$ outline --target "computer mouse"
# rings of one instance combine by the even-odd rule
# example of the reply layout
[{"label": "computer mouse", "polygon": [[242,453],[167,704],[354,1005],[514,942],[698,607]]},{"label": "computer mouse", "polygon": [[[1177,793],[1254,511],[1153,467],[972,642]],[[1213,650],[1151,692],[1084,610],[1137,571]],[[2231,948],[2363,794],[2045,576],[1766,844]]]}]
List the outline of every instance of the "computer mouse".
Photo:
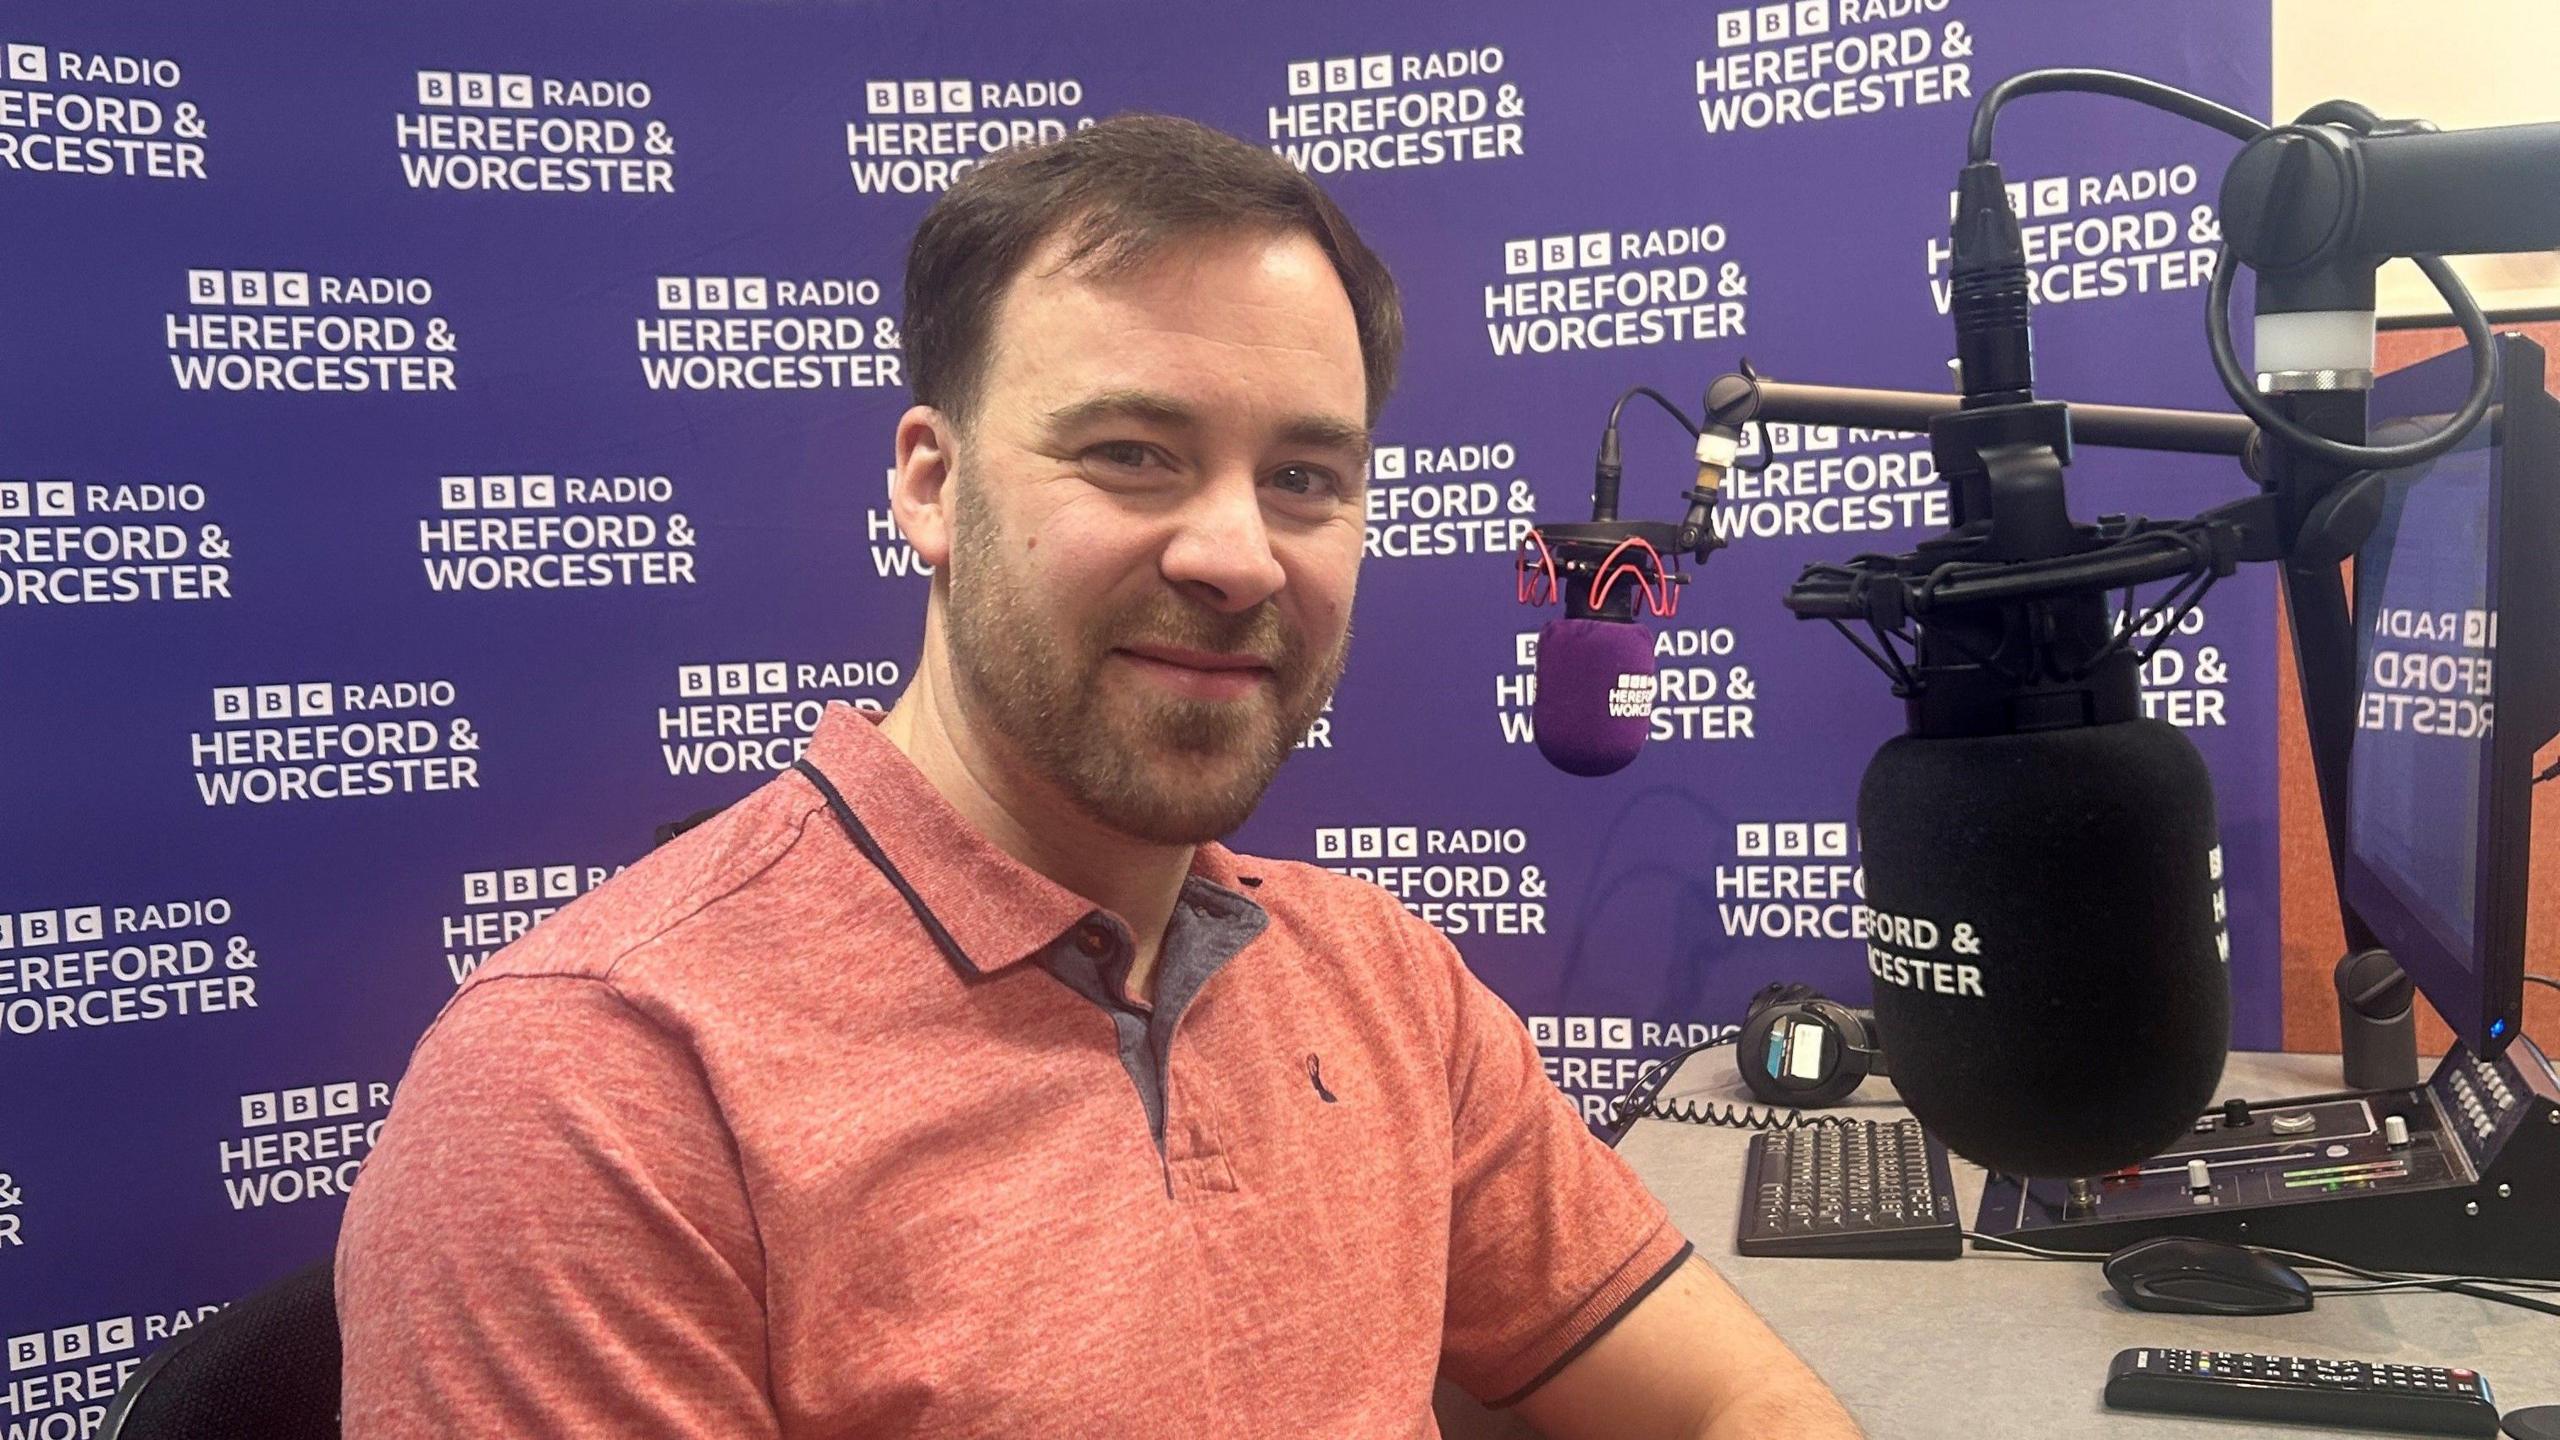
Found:
[{"label": "computer mouse", "polygon": [[2531,1409],[2510,1409],[2499,1425],[2500,1435],[2510,1435],[2516,1440],[2560,1440],[2560,1404],[2539,1404]]},{"label": "computer mouse", "polygon": [[2130,1245],[2110,1255],[2102,1267],[2107,1279],[2130,1307],[2150,1311],[2194,1314],[2263,1315],[2311,1310],[2314,1298],[2308,1283],[2291,1267],[2247,1247],[2222,1242],[2162,1236]]},{"label": "computer mouse", "polygon": [[2509,1412],[2501,1421],[2502,1433],[2516,1440],[2560,1440],[2560,1405],[2543,1405]]}]

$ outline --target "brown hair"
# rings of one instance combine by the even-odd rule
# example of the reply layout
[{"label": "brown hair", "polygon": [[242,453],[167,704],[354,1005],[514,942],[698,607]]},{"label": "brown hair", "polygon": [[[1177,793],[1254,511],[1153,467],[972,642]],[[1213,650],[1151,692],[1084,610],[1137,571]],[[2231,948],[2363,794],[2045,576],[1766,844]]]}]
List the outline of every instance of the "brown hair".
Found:
[{"label": "brown hair", "polygon": [[1063,230],[1071,237],[1066,262],[1106,275],[1135,269],[1174,242],[1234,230],[1301,231],[1325,250],[1349,298],[1363,360],[1368,418],[1373,424],[1395,377],[1404,335],[1400,305],[1392,277],[1338,208],[1312,180],[1271,152],[1187,119],[1134,113],[1114,117],[1055,141],[1004,151],[969,170],[930,208],[911,241],[904,285],[904,354],[914,399],[967,422],[986,372],[995,312],[1007,288],[1038,248]]}]

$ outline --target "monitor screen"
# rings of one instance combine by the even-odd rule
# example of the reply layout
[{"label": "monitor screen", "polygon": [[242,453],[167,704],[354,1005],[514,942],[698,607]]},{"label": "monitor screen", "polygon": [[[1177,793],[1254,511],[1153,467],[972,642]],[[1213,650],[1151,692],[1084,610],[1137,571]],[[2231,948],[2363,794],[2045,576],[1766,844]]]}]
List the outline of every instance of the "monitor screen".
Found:
[{"label": "monitor screen", "polygon": [[[2488,992],[2503,967],[2492,962],[2504,938],[2505,875],[2498,863],[2503,775],[2496,738],[2502,504],[2503,426],[2484,421],[2446,456],[2383,476],[2379,523],[2357,554],[2353,581],[2358,657],[2356,726],[2350,754],[2344,899],[2457,1031],[2478,1046],[2483,1014],[2499,1008]],[[2404,439],[2433,428],[2459,405],[2470,377],[2469,358],[2457,353],[2384,377],[2373,392],[2371,432],[2377,441]]]}]

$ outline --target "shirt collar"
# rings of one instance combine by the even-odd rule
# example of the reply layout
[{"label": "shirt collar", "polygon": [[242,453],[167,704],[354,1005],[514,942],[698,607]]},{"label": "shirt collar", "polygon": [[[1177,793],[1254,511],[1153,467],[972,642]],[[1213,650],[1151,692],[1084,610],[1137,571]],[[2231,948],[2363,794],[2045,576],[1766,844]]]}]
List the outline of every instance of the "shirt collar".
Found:
[{"label": "shirt collar", "polygon": [[[997,973],[1030,959],[1099,910],[1094,903],[1019,861],[989,840],[954,809],[906,755],[878,728],[885,715],[833,701],[825,709],[803,754],[835,786],[891,862],[926,903],[978,975]],[[1233,895],[1240,878],[1236,855],[1213,841],[1195,848],[1187,892],[1201,880]],[[858,854],[848,853],[849,863],[868,864]]]}]

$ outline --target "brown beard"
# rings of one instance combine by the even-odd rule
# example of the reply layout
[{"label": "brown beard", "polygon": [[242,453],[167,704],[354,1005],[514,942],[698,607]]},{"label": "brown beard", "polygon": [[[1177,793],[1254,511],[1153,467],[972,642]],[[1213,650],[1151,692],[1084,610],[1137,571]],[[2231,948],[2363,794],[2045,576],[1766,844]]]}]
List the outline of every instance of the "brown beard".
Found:
[{"label": "brown beard", "polygon": [[[954,496],[953,547],[946,572],[950,657],[972,721],[987,728],[1091,818],[1135,839],[1159,844],[1198,844],[1230,834],[1252,813],[1283,761],[1331,697],[1348,656],[1349,632],[1327,654],[1313,655],[1270,602],[1242,614],[1220,614],[1159,590],[1119,613],[1096,616],[1082,634],[1058,637],[1047,614],[1036,612],[1009,566],[1001,528],[967,486]],[[1197,701],[1156,691],[1145,682],[1107,673],[1127,665],[1109,652],[1136,644],[1255,655],[1273,671],[1270,693],[1232,702]]]}]

